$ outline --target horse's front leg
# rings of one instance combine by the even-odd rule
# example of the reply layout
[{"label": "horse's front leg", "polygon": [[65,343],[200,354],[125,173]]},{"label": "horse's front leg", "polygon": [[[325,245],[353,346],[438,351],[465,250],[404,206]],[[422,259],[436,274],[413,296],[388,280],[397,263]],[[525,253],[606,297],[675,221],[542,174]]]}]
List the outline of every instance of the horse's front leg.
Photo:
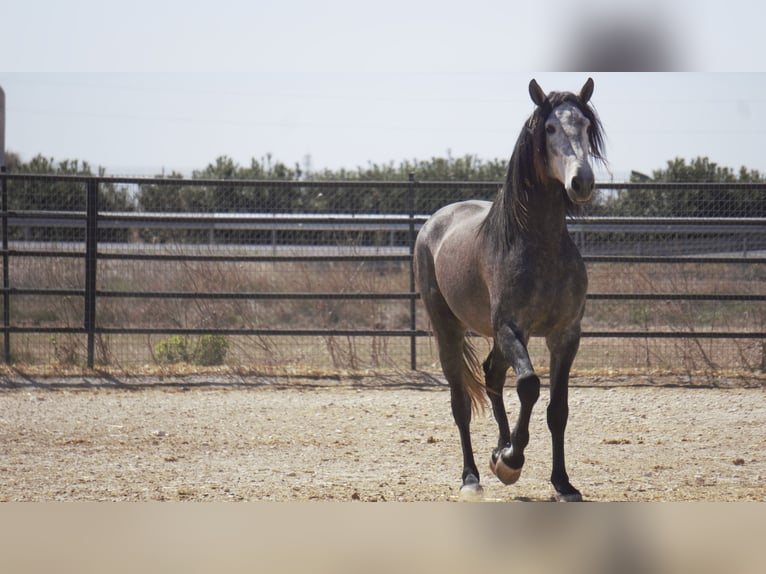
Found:
[{"label": "horse's front leg", "polygon": [[547,343],[550,353],[551,374],[550,379],[550,401],[547,411],[547,420],[552,439],[552,468],[551,481],[556,493],[556,499],[560,501],[582,501],[582,495],[571,483],[567,474],[565,466],[565,455],[564,438],[568,417],[568,384],[570,370],[579,347],[580,331],[579,326],[565,333],[547,337]]},{"label": "horse's front leg", "polygon": [[494,411],[500,430],[499,446],[493,452],[490,463],[491,471],[505,484],[513,484],[519,479],[525,459],[524,451],[529,441],[529,423],[532,411],[540,392],[540,380],[534,372],[527,350],[527,339],[513,324],[505,323],[495,331],[495,348],[489,360],[499,351],[504,360],[502,378],[503,382],[508,365],[512,366],[517,376],[516,387],[521,406],[516,424],[509,437],[507,417],[502,406],[502,394],[497,397],[496,392],[502,393],[502,385],[498,385],[498,374],[492,371],[500,371],[490,363],[487,373],[487,382]]},{"label": "horse's front leg", "polygon": [[493,449],[490,465],[491,470],[496,474],[496,466],[499,455],[506,448],[511,447],[511,433],[507,414],[505,408],[503,394],[503,390],[509,365],[497,346],[493,346],[492,351],[484,363],[483,367],[488,395],[492,406],[494,417],[498,425],[499,434],[497,448]]}]

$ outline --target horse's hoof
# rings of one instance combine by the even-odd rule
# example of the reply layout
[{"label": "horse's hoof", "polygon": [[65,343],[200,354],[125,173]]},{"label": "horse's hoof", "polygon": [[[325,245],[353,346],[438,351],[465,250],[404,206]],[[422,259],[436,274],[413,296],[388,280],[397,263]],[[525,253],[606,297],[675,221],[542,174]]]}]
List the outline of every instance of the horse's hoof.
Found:
[{"label": "horse's hoof", "polygon": [[497,456],[497,458],[491,457],[490,462],[490,469],[501,482],[506,485],[514,484],[520,477],[522,469],[514,469],[505,464],[501,456]]},{"label": "horse's hoof", "polygon": [[483,487],[477,482],[474,483],[464,484],[460,489],[459,496],[459,500],[463,502],[475,502],[483,500]]},{"label": "horse's hoof", "polygon": [[556,501],[561,502],[583,502],[582,494],[576,491],[568,494],[563,494],[556,491],[555,497]]}]

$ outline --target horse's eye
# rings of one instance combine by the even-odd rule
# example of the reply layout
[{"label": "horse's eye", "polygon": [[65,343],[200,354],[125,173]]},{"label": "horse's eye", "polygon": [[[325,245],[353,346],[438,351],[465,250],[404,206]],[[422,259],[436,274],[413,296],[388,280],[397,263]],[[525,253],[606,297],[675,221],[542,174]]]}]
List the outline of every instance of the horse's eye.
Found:
[{"label": "horse's eye", "polygon": [[546,132],[550,135],[554,134],[556,132],[556,128],[554,124],[550,124],[546,125]]}]

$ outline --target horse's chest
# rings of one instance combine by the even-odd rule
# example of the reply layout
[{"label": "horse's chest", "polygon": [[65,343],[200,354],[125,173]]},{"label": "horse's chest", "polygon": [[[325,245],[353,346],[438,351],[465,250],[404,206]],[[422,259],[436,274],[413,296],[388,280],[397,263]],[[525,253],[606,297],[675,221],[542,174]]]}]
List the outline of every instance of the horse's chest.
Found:
[{"label": "horse's chest", "polygon": [[522,270],[508,283],[505,299],[508,303],[506,315],[532,336],[544,336],[554,331],[565,328],[581,318],[587,287],[587,278],[582,262],[577,260],[559,264],[535,265]]}]

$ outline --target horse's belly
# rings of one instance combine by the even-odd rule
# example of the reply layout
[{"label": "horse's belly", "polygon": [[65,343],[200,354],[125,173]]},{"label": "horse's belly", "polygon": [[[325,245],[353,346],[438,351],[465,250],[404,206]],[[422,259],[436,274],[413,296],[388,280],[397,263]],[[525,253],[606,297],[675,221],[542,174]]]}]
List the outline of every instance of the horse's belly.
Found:
[{"label": "horse's belly", "polygon": [[492,325],[489,301],[488,297],[484,297],[479,291],[471,289],[465,290],[462,295],[459,289],[451,289],[449,294],[445,297],[452,311],[465,326],[469,330],[492,339],[494,332]]}]

